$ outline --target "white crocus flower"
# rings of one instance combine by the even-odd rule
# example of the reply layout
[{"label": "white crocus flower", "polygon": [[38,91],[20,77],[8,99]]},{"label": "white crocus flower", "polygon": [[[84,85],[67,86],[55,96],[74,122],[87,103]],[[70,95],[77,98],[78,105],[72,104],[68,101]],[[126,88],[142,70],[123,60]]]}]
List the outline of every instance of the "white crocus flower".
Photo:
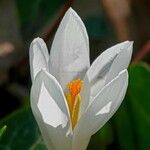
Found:
[{"label": "white crocus flower", "polygon": [[30,65],[32,81],[31,98],[31,104],[32,110],[38,124],[46,145],[49,150],[85,150],[92,135],[98,131],[112,116],[116,111],[120,105],[125,95],[128,83],[128,75],[127,68],[131,59],[133,42],[127,41],[116,45],[103,52],[90,66],[89,57],[89,39],[84,25],[80,18],[71,7],[66,13],[60,24],[55,36],[49,57],[46,45],[42,39],[38,38],[34,39],[30,47]]}]

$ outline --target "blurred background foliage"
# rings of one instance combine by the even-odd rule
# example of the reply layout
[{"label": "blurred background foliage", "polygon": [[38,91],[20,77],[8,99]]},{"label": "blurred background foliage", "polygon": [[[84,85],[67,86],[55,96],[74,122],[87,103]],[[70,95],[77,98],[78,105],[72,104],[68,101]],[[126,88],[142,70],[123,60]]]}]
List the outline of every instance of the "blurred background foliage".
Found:
[{"label": "blurred background foliage", "polygon": [[100,131],[93,135],[87,150],[110,150],[114,149],[119,150],[150,150],[150,90],[150,69],[149,65],[150,61],[150,27],[150,20],[149,16],[150,12],[150,0],[144,0],[141,1],[135,0],[65,0],[1,0],[0,3],[0,103],[0,150],[15,150],[19,149],[24,150],[47,150],[44,144],[37,125],[33,117],[30,107],[29,93],[30,93],[31,82],[29,70],[29,62],[28,55],[29,45],[33,39],[38,36],[44,38],[50,50],[51,43],[59,23],[67,9],[72,6],[81,17],[87,29],[90,40],[90,48],[91,62],[104,50],[112,45],[125,40],[134,40],[134,50],[132,62],[129,68],[129,73],[130,77],[128,90],[125,99],[116,114],[112,118]]}]

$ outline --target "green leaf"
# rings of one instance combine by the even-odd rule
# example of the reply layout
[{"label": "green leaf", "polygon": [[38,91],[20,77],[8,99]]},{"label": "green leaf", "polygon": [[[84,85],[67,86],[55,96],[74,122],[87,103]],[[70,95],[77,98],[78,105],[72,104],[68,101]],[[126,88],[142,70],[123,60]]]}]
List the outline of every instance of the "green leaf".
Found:
[{"label": "green leaf", "polygon": [[62,4],[63,4],[64,0],[29,0],[16,0],[18,11],[20,22],[21,28],[23,35],[24,38],[26,39],[30,38],[37,33],[39,29],[43,27],[47,22],[51,20],[52,16],[57,12]]},{"label": "green leaf", "polygon": [[33,150],[46,150],[41,137],[36,123],[32,115],[30,108],[26,108],[22,110],[20,110],[14,113],[0,122],[0,126],[1,126],[5,124],[7,125],[7,129],[3,135],[1,140],[0,141],[0,149],[5,150],[9,149],[14,150],[28,150],[26,149]]},{"label": "green leaf", "polygon": [[5,124],[0,130],[0,139],[6,130],[7,126]]},{"label": "green leaf", "polygon": [[111,123],[107,123],[106,125],[95,134],[92,136],[89,144],[87,150],[98,150],[98,149],[102,150],[106,150],[112,143],[112,137],[113,139],[112,134],[112,128],[110,124]]},{"label": "green leaf", "polygon": [[116,115],[114,120],[116,127],[117,132],[117,136],[119,143],[118,143],[121,150],[137,150],[135,149],[142,150],[149,150],[150,148],[150,119],[150,94],[149,90],[150,86],[150,67],[145,64],[140,64],[138,65],[132,65],[129,69],[129,74],[130,76],[128,92],[123,104],[119,111]]},{"label": "green leaf", "polygon": [[127,103],[128,99],[126,98],[123,103],[119,109],[119,110],[115,116],[113,117],[115,126],[114,127],[115,131],[116,129],[116,135],[114,135],[114,139],[116,138],[118,148],[122,150],[136,150],[134,138],[135,138],[134,135],[133,131],[132,120],[130,116],[130,112],[128,111],[128,107]]}]

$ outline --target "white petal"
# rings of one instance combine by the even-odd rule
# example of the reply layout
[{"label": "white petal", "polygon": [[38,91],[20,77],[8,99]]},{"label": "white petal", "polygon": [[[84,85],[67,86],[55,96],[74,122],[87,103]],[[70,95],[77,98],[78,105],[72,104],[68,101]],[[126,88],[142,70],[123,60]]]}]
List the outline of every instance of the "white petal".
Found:
[{"label": "white petal", "polygon": [[58,128],[52,128],[51,126],[47,125],[46,124],[48,135],[49,133],[49,137],[51,137],[51,142],[52,140],[53,149],[51,150],[71,150],[72,148],[72,136],[68,135],[70,136],[66,135],[66,129],[61,127],[61,126],[56,127]]},{"label": "white petal", "polygon": [[41,90],[38,103],[38,108],[41,113],[42,117],[44,122],[54,127],[55,128],[59,126],[59,125],[63,125],[61,126],[64,127],[67,125],[67,120],[68,122],[66,115],[64,114],[63,113],[57,104],[54,100],[50,95],[46,88],[45,87],[44,82],[41,87]]},{"label": "white petal", "polygon": [[130,62],[132,56],[133,46],[133,42],[129,42],[128,45],[129,46],[125,48],[121,51],[120,52],[115,59],[112,64],[108,74],[107,76],[106,83],[110,82],[114,77],[118,75],[119,72],[125,69],[127,69],[128,66]]},{"label": "white petal", "polygon": [[[72,142],[73,146],[72,144],[72,150],[86,150],[88,145],[91,138],[91,136],[89,137],[78,136],[76,140],[73,140],[73,144]],[[86,126],[85,125],[85,127],[86,127]]]},{"label": "white petal", "polygon": [[81,97],[81,100],[79,112],[79,117],[78,118],[82,117],[81,116],[85,111],[88,105],[90,100],[88,99],[90,99],[90,95],[91,93],[89,80],[87,75],[86,75],[83,82],[83,88],[82,88],[80,93]]},{"label": "white petal", "polygon": [[81,117],[77,125],[74,130],[74,140],[77,144],[79,142],[78,139],[78,137],[83,138],[81,137],[85,138],[88,137],[92,135],[100,129],[112,116],[116,111],[120,105],[125,95],[128,83],[128,74],[127,70],[123,70],[125,71],[120,72],[118,76],[115,78],[102,89],[97,95],[89,106],[86,111]]},{"label": "white petal", "polygon": [[[41,69],[33,83],[33,85],[31,91],[31,107],[34,115],[41,131],[43,137],[45,141],[48,148],[49,149],[50,148],[54,149],[61,150],[62,146],[60,146],[60,142],[61,143],[63,144],[65,149],[69,150],[71,147],[71,138],[68,134],[68,130],[70,129],[70,123],[67,109],[64,102],[64,98],[61,92],[61,90],[59,86],[53,77],[49,75],[46,71],[42,70]],[[49,85],[50,87],[47,86]]]},{"label": "white petal", "polygon": [[97,96],[96,95],[103,87],[105,85],[109,82],[116,76],[117,76],[119,72],[127,68],[131,59],[133,42],[127,41],[126,42],[120,43],[110,48],[105,51],[95,60],[90,68],[87,73],[91,84],[92,85],[91,92],[91,96],[93,97]]},{"label": "white petal", "polygon": [[41,38],[37,38],[33,40],[30,46],[29,54],[30,58],[30,69],[32,82],[34,80],[38,72],[43,68],[47,68],[47,65],[49,57],[48,51],[45,43]]},{"label": "white petal", "polygon": [[49,95],[55,102],[63,113],[67,116],[68,120],[70,119],[69,109],[64,95],[63,91],[61,87],[55,78],[56,77],[54,77],[45,70],[43,68],[38,74],[34,82],[33,83],[32,89],[33,93],[35,90],[35,95],[34,95],[36,98],[38,102],[38,100],[40,95],[39,95],[41,91],[40,91],[42,87],[42,84],[44,84],[44,85],[47,90]]},{"label": "white petal", "polygon": [[96,115],[97,116],[101,114],[105,114],[110,112],[110,107],[111,109],[112,102],[110,101],[111,102],[107,102],[109,103],[105,105]]},{"label": "white petal", "polygon": [[75,78],[83,78],[86,72],[90,65],[89,58],[89,42],[87,33],[84,25],[80,18],[72,8],[70,8],[66,13],[60,24],[60,25],[56,33],[54,40],[52,44],[51,53],[50,51],[49,69],[50,73],[54,75],[64,88],[65,88],[66,84]]}]

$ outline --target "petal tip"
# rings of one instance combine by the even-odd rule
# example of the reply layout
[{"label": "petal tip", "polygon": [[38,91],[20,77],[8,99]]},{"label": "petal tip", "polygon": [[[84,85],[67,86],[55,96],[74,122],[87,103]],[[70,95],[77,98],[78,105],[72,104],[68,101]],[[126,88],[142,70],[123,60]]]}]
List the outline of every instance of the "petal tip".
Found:
[{"label": "petal tip", "polygon": [[133,47],[134,41],[129,41],[128,52],[129,50],[132,56]]},{"label": "petal tip", "polygon": [[128,41],[130,46],[133,46],[134,42],[135,41]]},{"label": "petal tip", "polygon": [[35,44],[35,43],[44,42],[44,40],[42,38],[38,37],[34,39],[33,39],[32,43]]},{"label": "petal tip", "polygon": [[75,13],[75,11],[71,6],[66,12],[66,14],[70,14]]},{"label": "petal tip", "polygon": [[122,44],[124,45],[124,48],[129,48],[127,47],[133,46],[134,41],[130,41],[128,40],[121,43]]},{"label": "petal tip", "polygon": [[66,11],[70,12],[74,11],[72,7],[71,7]]},{"label": "petal tip", "polygon": [[78,18],[79,19],[80,18],[81,19],[75,10],[71,7],[66,11],[65,16],[73,17],[77,19]]},{"label": "petal tip", "polygon": [[135,42],[133,41],[128,41],[133,44]]}]

